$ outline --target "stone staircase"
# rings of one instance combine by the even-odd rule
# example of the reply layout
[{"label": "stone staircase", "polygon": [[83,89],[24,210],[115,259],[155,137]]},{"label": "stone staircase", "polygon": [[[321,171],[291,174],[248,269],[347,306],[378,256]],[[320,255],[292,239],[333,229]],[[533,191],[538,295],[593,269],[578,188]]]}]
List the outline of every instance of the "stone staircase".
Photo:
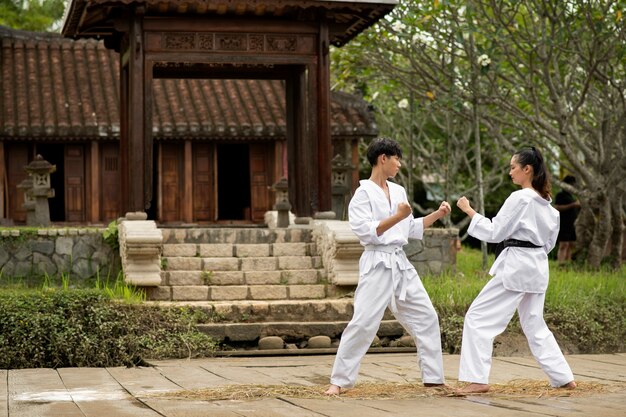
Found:
[{"label": "stone staircase", "polygon": [[[358,259],[363,249],[345,221],[325,221],[283,228],[249,227],[167,228],[157,229],[162,235],[161,267],[146,258],[153,250],[145,228],[126,227],[130,232],[138,228],[137,235],[128,235],[127,243],[141,268],[130,282],[145,280],[145,275],[155,267],[159,274],[150,286],[145,285],[148,302],[164,306],[186,305],[204,309],[211,318],[197,327],[218,341],[226,354],[271,354],[332,352],[336,347],[340,336],[353,314],[353,300],[351,296],[358,279]],[[454,264],[458,231],[450,229],[426,229],[424,241],[411,241],[405,251],[420,273],[439,273],[444,265]],[[414,342],[387,310],[377,333],[380,349],[414,349]]]},{"label": "stone staircase", "polygon": [[149,300],[166,301],[209,301],[268,300],[295,300],[322,299],[326,297],[326,275],[321,261],[311,240],[311,229],[224,228],[198,228],[162,229],[163,241],[161,284],[148,290],[147,296]]},{"label": "stone staircase", "polygon": [[[269,228],[218,228],[162,229],[163,241],[161,284],[157,287],[147,287],[147,299],[163,306],[187,305],[205,309],[212,318],[211,322],[198,325],[199,329],[226,346],[253,348],[261,339],[278,336],[289,347],[307,348],[311,339],[322,335],[328,341],[320,346],[332,350],[353,313],[353,301],[350,292],[355,286],[337,286],[327,283],[327,274],[309,228],[270,229]],[[403,335],[403,329],[388,312],[378,332],[380,338],[394,339]]]}]

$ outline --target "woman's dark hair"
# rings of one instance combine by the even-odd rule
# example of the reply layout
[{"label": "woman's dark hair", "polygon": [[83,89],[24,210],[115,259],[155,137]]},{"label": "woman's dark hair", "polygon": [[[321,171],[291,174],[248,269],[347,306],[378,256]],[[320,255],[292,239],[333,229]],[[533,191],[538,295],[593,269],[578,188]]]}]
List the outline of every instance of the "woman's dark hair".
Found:
[{"label": "woman's dark hair", "polygon": [[381,137],[373,140],[369,145],[367,149],[367,158],[371,166],[375,166],[377,162],[378,156],[383,154],[387,156],[397,156],[402,159],[402,152],[398,143],[394,140],[389,138]]},{"label": "woman's dark hair", "polygon": [[545,199],[548,200],[551,198],[551,183],[549,174],[542,155],[535,147],[532,147],[518,151],[514,154],[518,163],[523,167],[529,164],[533,169],[532,187]]}]

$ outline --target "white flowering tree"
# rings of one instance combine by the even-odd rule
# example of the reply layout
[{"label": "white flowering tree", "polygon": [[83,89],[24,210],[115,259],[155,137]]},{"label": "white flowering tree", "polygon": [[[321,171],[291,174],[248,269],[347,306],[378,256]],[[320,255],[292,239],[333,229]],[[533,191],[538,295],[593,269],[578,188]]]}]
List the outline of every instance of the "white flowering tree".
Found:
[{"label": "white flowering tree", "polygon": [[[413,154],[414,166],[404,173],[403,181],[416,176],[416,171],[440,175],[447,199],[463,193],[479,204],[481,193],[488,195],[487,203],[501,204],[503,196],[496,191],[507,183],[507,166],[511,153],[522,146],[539,145],[554,170],[557,184],[577,194],[583,205],[579,223],[579,243],[589,264],[598,267],[610,242],[614,264],[619,264],[624,226],[624,199],[626,167],[626,138],[625,81],[626,43],[623,18],[624,0],[591,2],[579,0],[549,2],[530,0],[493,2],[489,0],[449,1],[402,1],[388,18],[359,37],[346,48],[335,52],[333,66],[336,82],[344,87],[357,77],[359,82],[351,84],[375,106],[383,134],[395,135]],[[563,170],[580,178],[575,189],[557,180]]]}]

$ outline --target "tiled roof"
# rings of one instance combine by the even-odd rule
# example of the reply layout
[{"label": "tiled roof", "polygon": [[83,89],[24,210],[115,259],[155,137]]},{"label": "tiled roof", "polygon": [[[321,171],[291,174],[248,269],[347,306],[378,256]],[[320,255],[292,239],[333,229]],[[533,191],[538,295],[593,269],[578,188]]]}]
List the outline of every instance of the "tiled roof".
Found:
[{"label": "tiled roof", "polygon": [[[119,73],[118,54],[105,48],[103,43],[92,39],[72,40],[54,34],[19,31],[0,27],[2,46],[0,58],[0,140],[79,140],[98,138],[119,138]],[[157,140],[172,138],[195,138],[205,140],[242,138],[247,139],[285,139],[285,87],[282,81],[266,80],[154,79],[153,131]],[[360,136],[374,136],[377,132],[377,127],[366,103],[357,97],[334,91],[331,95],[331,129],[333,137]]]},{"label": "tiled roof", "polygon": [[253,0],[118,0],[72,0],[66,5],[63,34],[70,37],[83,37],[110,36],[114,31],[114,18],[134,6],[143,6],[145,16],[192,16],[199,17],[224,16],[228,15],[240,18],[269,19],[299,21],[314,21],[324,14],[324,19],[329,23],[330,31],[329,35],[331,43],[337,46],[343,45],[387,14],[398,4],[398,0]]}]

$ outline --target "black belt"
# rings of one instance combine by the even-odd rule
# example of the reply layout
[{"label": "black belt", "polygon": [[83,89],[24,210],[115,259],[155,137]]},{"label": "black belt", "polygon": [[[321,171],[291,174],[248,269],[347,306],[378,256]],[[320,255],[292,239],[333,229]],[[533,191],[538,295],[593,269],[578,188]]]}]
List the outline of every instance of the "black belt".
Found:
[{"label": "black belt", "polygon": [[534,248],[539,248],[543,246],[536,245],[531,242],[521,240],[513,239],[506,239],[499,243],[498,243],[495,249],[495,253],[496,259],[502,251],[507,247],[513,247]]}]

